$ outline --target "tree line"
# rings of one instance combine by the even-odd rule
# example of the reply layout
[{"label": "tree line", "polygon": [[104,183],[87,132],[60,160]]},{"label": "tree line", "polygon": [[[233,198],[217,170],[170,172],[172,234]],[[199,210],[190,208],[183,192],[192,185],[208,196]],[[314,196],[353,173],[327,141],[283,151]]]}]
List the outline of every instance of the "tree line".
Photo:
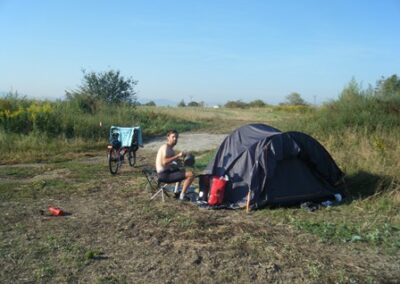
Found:
[{"label": "tree line", "polygon": [[[131,77],[126,77],[122,76],[119,70],[110,70],[102,72],[86,72],[86,70],[82,70],[83,76],[81,84],[74,90],[65,90],[66,100],[77,104],[82,111],[93,114],[96,113],[100,104],[127,104],[134,107],[139,105],[150,106],[157,106],[153,100],[143,104],[138,103],[135,87],[139,82]],[[370,94],[374,94],[383,97],[400,96],[400,78],[395,74],[387,78],[381,77],[377,82],[375,88],[370,85],[366,91]],[[261,99],[257,99],[249,102],[244,102],[240,100],[227,101],[223,106],[227,108],[242,108],[265,107],[270,105]],[[300,106],[309,106],[310,104],[302,98],[301,94],[297,92],[293,92],[285,97],[285,101],[279,104],[283,106],[287,105]],[[349,97],[354,94],[358,84],[353,78],[348,87],[343,90],[340,96]],[[204,101],[191,101],[187,103],[182,99],[177,105],[179,107],[205,107]]]}]

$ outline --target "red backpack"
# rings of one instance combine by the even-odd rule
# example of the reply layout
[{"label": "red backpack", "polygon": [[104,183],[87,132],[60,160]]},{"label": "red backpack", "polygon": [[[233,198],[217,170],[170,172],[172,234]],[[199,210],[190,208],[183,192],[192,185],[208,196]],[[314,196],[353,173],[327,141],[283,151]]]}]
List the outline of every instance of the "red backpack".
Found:
[{"label": "red backpack", "polygon": [[210,191],[210,195],[208,200],[208,204],[211,205],[218,205],[222,204],[223,201],[225,188],[227,181],[224,177],[217,177],[215,175],[212,179],[212,182]]}]

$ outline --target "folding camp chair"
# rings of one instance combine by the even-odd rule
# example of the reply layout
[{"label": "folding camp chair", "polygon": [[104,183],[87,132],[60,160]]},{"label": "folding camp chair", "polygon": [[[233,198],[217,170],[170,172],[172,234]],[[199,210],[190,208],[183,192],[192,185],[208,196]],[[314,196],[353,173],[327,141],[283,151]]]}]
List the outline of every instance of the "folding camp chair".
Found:
[{"label": "folding camp chair", "polygon": [[169,198],[169,193],[171,193],[171,186],[174,185],[173,193],[176,194],[179,192],[180,182],[172,183],[168,183],[161,180],[159,178],[155,169],[143,169],[142,173],[144,174],[147,180],[146,189],[146,190],[150,192],[151,194],[150,200],[152,200],[158,196],[159,195],[161,195],[162,201],[165,202],[164,194],[165,195]]}]

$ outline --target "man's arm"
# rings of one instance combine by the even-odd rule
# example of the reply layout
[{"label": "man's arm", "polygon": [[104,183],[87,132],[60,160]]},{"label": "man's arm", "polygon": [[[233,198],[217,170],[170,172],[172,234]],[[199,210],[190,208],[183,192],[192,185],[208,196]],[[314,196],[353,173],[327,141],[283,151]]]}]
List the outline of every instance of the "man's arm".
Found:
[{"label": "man's arm", "polygon": [[179,153],[173,156],[169,157],[164,156],[162,160],[162,164],[164,168],[165,167],[169,164],[175,160],[176,160],[184,156],[184,153],[182,152]]}]

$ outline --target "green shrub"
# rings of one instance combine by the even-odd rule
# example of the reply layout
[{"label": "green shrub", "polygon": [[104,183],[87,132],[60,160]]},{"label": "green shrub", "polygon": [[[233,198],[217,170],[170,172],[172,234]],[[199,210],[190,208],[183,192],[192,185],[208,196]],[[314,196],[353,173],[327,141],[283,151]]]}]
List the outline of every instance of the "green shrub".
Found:
[{"label": "green shrub", "polygon": [[29,120],[29,116],[25,109],[23,109],[20,105],[19,108],[15,110],[11,110],[7,109],[0,111],[0,123],[4,130],[8,132],[23,133],[25,134],[30,132],[31,131],[33,126],[31,120]]},{"label": "green shrub", "polygon": [[78,109],[84,113],[93,114],[97,113],[98,105],[100,104],[99,100],[98,100],[92,96],[90,96],[86,94],[76,94],[75,96],[70,98],[70,104],[75,105]]},{"label": "green shrub", "polygon": [[[382,96],[379,92],[374,92],[371,88],[363,90],[359,84],[353,79],[344,89],[337,100],[327,103],[314,112],[308,113],[311,115],[303,116],[287,123],[293,127],[311,133],[323,133],[327,134],[333,131],[343,131],[348,128],[361,129],[365,129],[365,131],[374,131],[378,129],[387,129],[400,128],[400,96]],[[280,110],[291,111],[290,107],[280,106],[275,109]]]},{"label": "green shrub", "polygon": [[23,97],[21,99],[17,93],[9,92],[4,98],[0,98],[0,126],[7,132],[25,133],[29,133],[32,129],[32,123],[29,119],[28,114],[26,111],[26,109],[30,104],[32,102]]},{"label": "green shrub", "polygon": [[245,103],[240,100],[236,100],[238,101],[228,101],[224,106],[227,108],[247,108],[248,106],[249,105]]},{"label": "green shrub", "polygon": [[257,100],[255,100],[248,103],[249,108],[250,107],[259,108],[267,106],[267,104],[263,101],[259,99]]},{"label": "green shrub", "polygon": [[57,108],[56,104],[48,102],[41,103],[39,102],[33,102],[26,110],[29,115],[29,119],[33,126],[33,130],[39,133],[44,133],[50,136],[56,136],[62,132],[62,122],[59,114],[56,109]]},{"label": "green shrub", "polygon": [[110,104],[97,102],[95,113],[82,108],[75,100],[51,102],[47,101],[27,101],[16,98],[0,99],[0,127],[6,132],[29,135],[32,131],[38,135],[45,135],[48,137],[74,139],[72,138],[97,141],[107,141],[109,129],[112,125],[125,127],[140,126],[145,136],[148,136],[164,134],[169,128],[174,128],[180,131],[186,131],[200,126],[200,123],[186,120],[163,113],[159,113],[153,110],[138,109],[129,104]]}]

